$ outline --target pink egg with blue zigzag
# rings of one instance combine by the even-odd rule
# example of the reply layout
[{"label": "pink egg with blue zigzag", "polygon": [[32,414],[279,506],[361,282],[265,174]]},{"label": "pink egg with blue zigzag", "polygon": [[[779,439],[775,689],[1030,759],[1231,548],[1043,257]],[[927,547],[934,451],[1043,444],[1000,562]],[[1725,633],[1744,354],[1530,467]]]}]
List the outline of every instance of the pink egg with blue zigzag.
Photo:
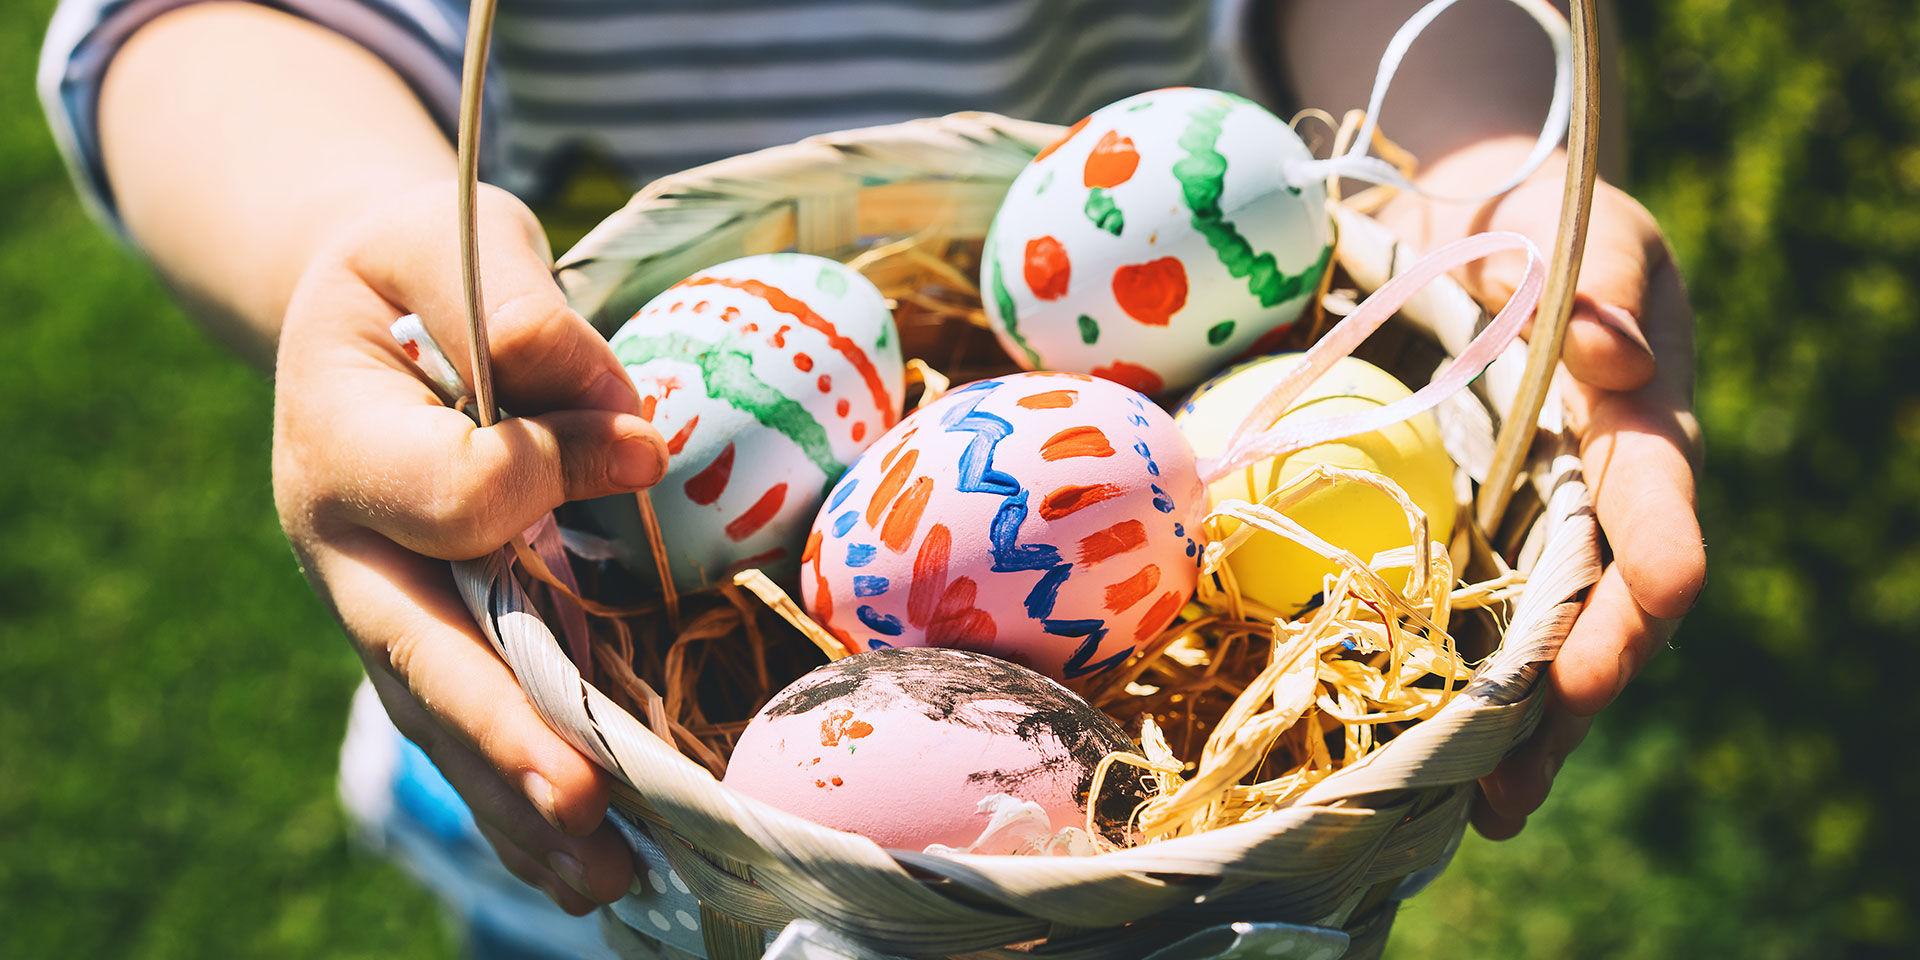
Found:
[{"label": "pink egg with blue zigzag", "polygon": [[810,612],[853,653],[896,646],[941,646],[989,653],[1071,684],[1108,671],[1169,624],[1196,588],[1206,498],[1189,445],[1167,414],[1139,393],[1107,380],[1076,374],[1035,372],[979,381],[955,389],[895,425],[838,481],[813,525],[802,558],[802,596]]}]

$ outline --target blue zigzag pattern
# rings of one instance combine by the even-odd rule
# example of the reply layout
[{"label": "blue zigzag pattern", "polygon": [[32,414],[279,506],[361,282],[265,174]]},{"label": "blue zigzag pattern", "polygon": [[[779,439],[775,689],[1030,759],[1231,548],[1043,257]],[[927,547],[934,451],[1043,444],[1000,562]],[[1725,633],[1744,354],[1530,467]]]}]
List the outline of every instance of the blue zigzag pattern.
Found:
[{"label": "blue zigzag pattern", "polygon": [[993,494],[1004,498],[989,528],[992,572],[1045,571],[1025,600],[1026,611],[1049,635],[1083,639],[1064,666],[1063,675],[1069,680],[1099,673],[1118,665],[1134,652],[1129,648],[1095,664],[1089,662],[1108,632],[1102,619],[1059,620],[1050,618],[1060,589],[1071,575],[1072,563],[1062,559],[1055,545],[1019,542],[1020,531],[1028,514],[1028,491],[1016,478],[992,466],[996,445],[1012,433],[1014,427],[1002,417],[976,409],[998,382],[982,381],[962,389],[975,394],[945,413],[941,422],[946,431],[973,434],[959,460],[959,477],[955,487],[959,492]]}]

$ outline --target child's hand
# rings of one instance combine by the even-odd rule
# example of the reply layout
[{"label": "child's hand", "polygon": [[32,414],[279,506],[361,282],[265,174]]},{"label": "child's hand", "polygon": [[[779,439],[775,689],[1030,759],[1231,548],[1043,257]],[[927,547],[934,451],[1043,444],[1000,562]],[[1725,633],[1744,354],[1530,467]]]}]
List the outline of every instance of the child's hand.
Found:
[{"label": "child's hand", "polygon": [[638,415],[638,397],[605,341],[566,302],[551,278],[544,236],[531,213],[506,193],[483,186],[479,206],[482,271],[498,403],[519,416],[484,430],[440,402],[415,374],[388,331],[397,316],[416,312],[461,369],[468,357],[453,186],[440,184],[387,199],[334,238],[306,269],[287,310],[278,353],[273,469],[278,513],[304,572],[351,636],[394,723],[424,750],[465,799],[506,866],[576,915],[623,896],[632,875],[628,853],[604,817],[609,792],[605,774],[545,726],[474,624],[454,589],[445,560],[474,558],[497,548],[564,501],[636,491],[659,479],[667,457],[660,436]]},{"label": "child's hand", "polygon": [[[1693,362],[1692,313],[1675,264],[1656,222],[1640,203],[1604,182],[1596,190],[1573,318],[1565,345],[1562,387],[1570,425],[1580,438],[1584,471],[1613,556],[1548,674],[1552,700],[1535,736],[1481,781],[1482,795],[1472,818],[1479,832],[1495,840],[1513,836],[1544,800],[1560,765],[1584,737],[1594,715],[1610,703],[1672,634],[1705,582],[1704,547],[1695,508],[1695,475],[1703,451],[1692,408]],[[1397,202],[1388,215],[1404,235],[1428,248],[1481,230],[1511,230],[1530,236],[1543,252],[1551,250],[1557,228],[1565,166],[1564,159],[1546,164],[1528,183],[1486,205]],[[1441,192],[1466,192],[1516,165],[1531,143],[1515,137],[1457,151],[1426,171],[1421,180]],[[1464,278],[1475,295],[1496,308],[1513,291],[1524,263],[1492,258]]]}]

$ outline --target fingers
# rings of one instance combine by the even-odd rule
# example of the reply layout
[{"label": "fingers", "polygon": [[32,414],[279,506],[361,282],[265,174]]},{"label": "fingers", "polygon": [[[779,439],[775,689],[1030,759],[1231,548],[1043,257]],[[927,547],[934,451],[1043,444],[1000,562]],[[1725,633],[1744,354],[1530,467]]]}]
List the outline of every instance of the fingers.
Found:
[{"label": "fingers", "polygon": [[[474,812],[477,823],[506,861],[509,850],[528,861],[515,873],[534,885],[544,887],[540,873],[558,880],[560,888],[591,904],[610,903],[624,895],[632,878],[632,862],[622,839],[612,825],[604,822],[583,837],[563,833],[548,823],[524,797],[504,782],[479,755],[457,743],[442,743],[442,749],[428,756]],[[569,905],[556,896],[563,907]]]},{"label": "fingers", "polygon": [[[557,904],[578,915],[599,903],[611,903],[624,895],[632,879],[632,863],[623,841],[612,825],[604,822],[586,836],[573,836],[555,829],[476,752],[442,735],[428,755],[474,813],[476,823],[509,869],[526,882],[547,891]],[[399,710],[422,711],[391,676],[385,682],[396,690]]]},{"label": "fingers", "polygon": [[1591,716],[1610,703],[1668,639],[1705,584],[1705,551],[1695,507],[1695,467],[1689,455],[1698,450],[1698,431],[1690,412],[1661,397],[1672,392],[1657,383],[1634,393],[1593,395],[1571,390],[1570,414],[1583,439],[1582,460],[1602,527],[1614,551],[1614,561],[1606,568],[1548,674],[1561,703],[1576,714]]},{"label": "fingers", "polygon": [[[1639,389],[1655,380],[1657,355],[1664,358],[1654,328],[1663,323],[1691,323],[1684,315],[1649,320],[1659,307],[1646,301],[1651,279],[1671,266],[1671,257],[1656,221],[1644,207],[1616,187],[1601,181],[1596,184],[1575,298],[1562,358],[1570,373],[1593,388],[1615,391]],[[1557,236],[1564,192],[1565,155],[1559,153],[1523,185],[1486,203],[1429,203],[1407,196],[1390,205],[1380,216],[1400,233],[1431,250],[1456,238],[1487,231],[1513,231],[1530,238],[1543,256],[1550,256]],[[1495,137],[1442,157],[1422,171],[1420,181],[1441,193],[1468,193],[1484,182],[1486,169],[1509,169],[1532,149],[1530,137]],[[1505,305],[1525,272],[1525,257],[1517,252],[1488,257],[1458,272],[1465,287],[1491,311]]]},{"label": "fingers", "polygon": [[1705,581],[1704,545],[1696,513],[1695,478],[1701,464],[1702,443],[1698,423],[1691,410],[1693,349],[1691,316],[1676,268],[1668,260],[1651,276],[1644,303],[1654,321],[1648,331],[1662,364],[1654,380],[1631,392],[1598,391],[1575,383],[1562,385],[1571,427],[1582,439],[1582,459],[1600,520],[1613,547],[1621,574],[1638,608],[1657,618],[1673,620],[1690,608]]},{"label": "fingers", "polygon": [[1698,427],[1690,413],[1667,406],[1649,392],[1601,395],[1574,417],[1583,438],[1582,460],[1600,521],[1615,552],[1616,565],[1637,606],[1658,619],[1676,619],[1690,609],[1705,581],[1704,543],[1696,513],[1694,468],[1688,453],[1696,448]]},{"label": "fingers", "polygon": [[1617,562],[1607,568],[1549,670],[1548,679],[1559,702],[1576,715],[1592,716],[1610,704],[1673,634],[1679,621],[1652,616],[1636,603]]},{"label": "fingers", "polygon": [[[533,712],[506,668],[478,637],[427,625],[413,641],[382,640],[359,633],[372,682],[397,727],[423,749],[471,809],[478,824],[514,875],[546,891],[559,906],[577,915],[622,897],[632,879],[631,860],[620,837],[604,819],[606,797],[603,773],[556,736]],[[328,564],[336,594],[353,611],[381,600],[352,593],[354,581],[337,575],[358,565],[345,558]],[[384,617],[378,611],[351,614],[357,624],[419,618],[418,614],[390,612]],[[412,593],[456,602],[445,584],[417,583]],[[445,690],[452,683],[484,683],[487,688]]]},{"label": "fingers", "polygon": [[496,827],[486,821],[476,820],[476,825],[510,871],[524,881],[545,891],[555,903],[574,915],[583,915],[598,905],[613,903],[627,894],[633,878],[632,860],[619,833],[608,823],[587,838],[565,837],[534,818],[536,824],[557,839],[518,837],[511,828]]},{"label": "fingers", "polygon": [[[479,267],[493,373],[500,404],[520,415],[575,407],[639,413],[638,396],[605,339],[569,306],[552,276],[543,233],[530,212],[506,192],[484,186],[478,197]],[[416,313],[464,373],[470,353],[454,194],[444,185],[411,200],[413,207],[382,220],[382,229],[370,231],[349,258],[349,268],[402,312]]]},{"label": "fingers", "polygon": [[387,517],[367,516],[375,527],[416,552],[450,560],[477,557],[509,540],[562,503],[636,491],[654,485],[665,471],[668,456],[664,441],[649,423],[631,414],[589,410],[565,411],[509,420],[481,429],[448,410],[422,409],[420,419],[432,419],[439,428],[400,436],[396,445],[419,444],[411,459],[405,449],[391,449],[393,470],[380,483],[382,504],[401,508]]},{"label": "fingers", "polygon": [[1566,758],[1584,739],[1592,723],[1591,717],[1577,715],[1562,706],[1551,694],[1540,725],[1529,739],[1480,782],[1480,796],[1471,814],[1471,820],[1477,831],[1490,840],[1504,840],[1518,834],[1525,825],[1528,817],[1543,803],[1559,770]]},{"label": "fingers", "polygon": [[[593,407],[552,411],[479,429],[463,414],[445,408],[403,362],[387,330],[397,308],[343,264],[311,270],[296,293],[282,341],[276,393],[274,461],[277,500],[291,537],[330,536],[344,527],[368,527],[424,554],[450,559],[473,558],[499,546],[563,502],[631,492],[652,485],[664,472],[667,453],[658,432],[632,412]],[[597,349],[606,345],[581,323]],[[618,390],[632,394],[622,371]]]},{"label": "fingers", "polygon": [[514,842],[499,831],[486,824],[476,821],[476,827],[494,850],[501,862],[517,879],[544,892],[555,904],[570,915],[583,916],[595,909],[595,902],[575,890],[532,856],[519,848]]},{"label": "fingers", "polygon": [[413,384],[372,382],[333,414],[328,445],[306,455],[307,488],[328,501],[324,512],[339,525],[364,526],[416,552],[445,559],[474,558],[500,546],[564,502],[633,492],[653,485],[664,472],[668,456],[664,442],[652,425],[634,415],[597,410],[568,410],[510,419],[482,429],[452,409],[382,395],[390,388],[395,395],[416,389]]},{"label": "fingers", "polygon": [[1562,383],[1571,428],[1582,438],[1582,462],[1600,521],[1615,555],[1549,673],[1562,703],[1574,712],[1589,716],[1609,704],[1674,631],[1678,619],[1692,606],[1705,582],[1705,547],[1696,511],[1696,479],[1702,448],[1698,424],[1691,410],[1692,376],[1692,319],[1676,267],[1665,260],[1651,276],[1643,304],[1655,321],[1648,330],[1662,364],[1652,382],[1632,392],[1605,392]]},{"label": "fingers", "polygon": [[[1598,184],[1562,357],[1570,373],[1592,387],[1612,391],[1638,390],[1653,380],[1657,367],[1654,352],[1642,327],[1650,278],[1670,264],[1670,256],[1656,224],[1643,207],[1615,187]],[[1499,201],[1477,228],[1515,230],[1532,238],[1544,257],[1550,255],[1558,228],[1560,184],[1556,179],[1532,182]],[[1478,269],[1467,272],[1470,290],[1489,307],[1496,310],[1512,295],[1525,271],[1525,259],[1517,255],[1490,258]]]},{"label": "fingers", "polygon": [[[456,744],[473,750],[506,792],[486,795],[473,805],[477,814],[497,826],[511,821],[499,808],[510,795],[527,804],[558,831],[578,838],[590,835],[601,825],[610,793],[605,772],[552,731],[530,705],[511,672],[481,636],[454,589],[446,564],[417,556],[372,533],[363,531],[312,552],[307,558],[308,573],[359,650],[395,725],[439,764]],[[448,778],[461,773],[470,787],[476,779],[449,762]]]},{"label": "fingers", "polygon": [[580,916],[599,904],[612,902],[623,896],[632,880],[632,861],[621,838],[610,824],[604,823],[584,837],[564,834],[549,824],[523,796],[506,783],[482,757],[444,732],[394,676],[378,669],[369,675],[395,723],[423,731],[416,741],[472,811],[476,825],[509,870],[525,882],[546,892],[560,907]]},{"label": "fingers", "polygon": [[[1641,205],[1612,185],[1602,184],[1597,188],[1588,239],[1576,288],[1577,294],[1562,357],[1572,375],[1598,390],[1635,391],[1653,382],[1657,371],[1656,355],[1643,328],[1651,307],[1647,295],[1654,278],[1672,269],[1671,255],[1654,219]],[[1663,316],[1664,323],[1690,322],[1690,317]]]},{"label": "fingers", "polygon": [[1600,390],[1637,390],[1652,380],[1656,371],[1655,356],[1640,331],[1637,317],[1624,307],[1582,293],[1577,296],[1563,345],[1562,360],[1575,377]]}]

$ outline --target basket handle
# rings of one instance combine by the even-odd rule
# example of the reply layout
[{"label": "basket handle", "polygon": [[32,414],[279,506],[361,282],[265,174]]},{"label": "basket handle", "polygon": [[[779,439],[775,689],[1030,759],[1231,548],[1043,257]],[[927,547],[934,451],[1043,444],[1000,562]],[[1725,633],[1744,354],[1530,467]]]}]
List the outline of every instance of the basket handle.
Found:
[{"label": "basket handle", "polygon": [[[1477,378],[1518,334],[1522,325],[1533,312],[1546,281],[1543,259],[1531,241],[1518,233],[1494,232],[1468,236],[1442,247],[1375,291],[1362,305],[1316,342],[1233,431],[1219,455],[1196,464],[1202,479],[1209,483],[1254,463],[1346,437],[1367,433],[1405,420],[1430,409]],[[1450,269],[1507,250],[1523,250],[1529,260],[1523,281],[1490,325],[1479,334],[1441,375],[1408,397],[1365,411],[1276,424],[1299,394],[1385,322],[1421,288]]]},{"label": "basket handle", "polygon": [[484,83],[495,11],[495,0],[471,0],[462,72],[457,137],[457,169],[460,258],[465,306],[469,330],[470,359],[477,418],[481,427],[493,426],[498,420],[490,363],[490,347],[483,312],[483,302],[478,260],[479,243],[477,217],[478,159]]},{"label": "basket handle", "polygon": [[[1598,56],[1594,0],[1571,0],[1571,38],[1558,28],[1559,14],[1539,0],[1512,0],[1540,22],[1555,45],[1556,77],[1553,103],[1539,139],[1521,169],[1493,189],[1465,199],[1482,199],[1512,188],[1538,168],[1557,141],[1556,125],[1570,120],[1569,155],[1559,223],[1520,386],[1511,409],[1503,420],[1486,480],[1479,488],[1474,514],[1482,530],[1495,531],[1509,503],[1563,349],[1585,245],[1597,172],[1598,146]],[[1416,407],[1412,401],[1440,385],[1441,379],[1407,399],[1369,413],[1258,433],[1251,424],[1271,424],[1305,385],[1336,358],[1324,358],[1314,371],[1315,351],[1309,351],[1307,361],[1299,365],[1235,432],[1222,456],[1201,464],[1202,476],[1210,480],[1263,458],[1366,431],[1341,420],[1368,420],[1371,429],[1402,420],[1436,404],[1445,394],[1430,397],[1431,402],[1389,418],[1383,415],[1397,407]],[[1365,156],[1384,96],[1402,57],[1422,30],[1457,0],[1433,0],[1398,30],[1382,60],[1361,130],[1348,154],[1296,164],[1289,177],[1346,176],[1420,191],[1388,163]],[[1474,345],[1494,333],[1521,297],[1518,292]],[[1437,251],[1407,276],[1411,277],[1458,244]],[[1452,380],[1463,363],[1456,363],[1441,380]],[[1338,326],[1315,349],[1342,335]],[[1382,299],[1391,282],[1368,301]],[[1520,315],[1535,312],[1529,301]],[[1529,264],[1530,281],[1538,260]]]},{"label": "basket handle", "polygon": [[1568,139],[1570,149],[1560,217],[1548,272],[1548,280],[1530,338],[1527,363],[1518,394],[1500,429],[1488,477],[1479,489],[1475,515],[1483,531],[1494,532],[1509,503],[1561,354],[1569,324],[1588,231],[1598,163],[1598,60],[1595,0],[1571,0],[1574,59],[1573,95],[1580,108],[1573,113]]},{"label": "basket handle", "polygon": [[[501,415],[495,405],[488,336],[483,310],[483,299],[478,260],[479,243],[477,217],[478,162],[484,98],[483,93],[497,0],[471,0],[461,82],[457,138],[457,172],[461,270],[470,348],[470,358],[476,419],[483,428],[494,425]],[[635,494],[636,505],[653,550],[669,622],[677,628],[680,621],[679,597],[669,572],[667,555],[648,491]],[[515,554],[524,560],[530,555],[524,537],[516,537],[510,544]]]}]

